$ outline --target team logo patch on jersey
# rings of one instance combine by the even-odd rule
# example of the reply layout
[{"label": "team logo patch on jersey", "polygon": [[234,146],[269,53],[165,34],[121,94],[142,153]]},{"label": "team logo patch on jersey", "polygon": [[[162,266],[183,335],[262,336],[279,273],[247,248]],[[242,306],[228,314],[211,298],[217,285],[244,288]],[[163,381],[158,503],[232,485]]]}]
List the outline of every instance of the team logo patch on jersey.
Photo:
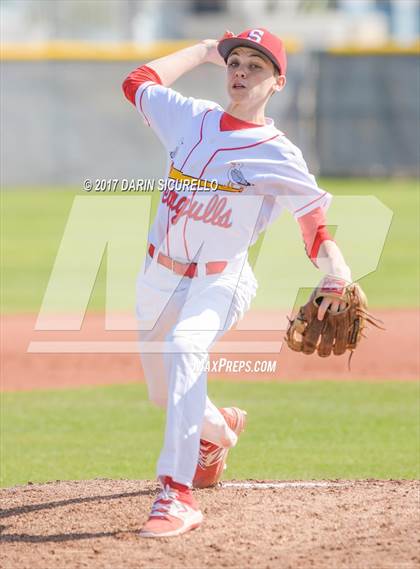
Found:
[{"label": "team logo patch on jersey", "polygon": [[241,169],[244,166],[239,162],[230,162],[230,167],[228,173],[228,177],[230,181],[229,186],[232,186],[232,189],[239,189],[243,190],[244,187],[252,186],[255,184],[250,183],[245,177]]},{"label": "team logo patch on jersey", "polygon": [[[245,182],[241,184],[230,182],[226,185],[218,183],[215,186],[214,181],[206,180],[201,178],[199,179],[184,173],[180,170],[176,169],[173,164],[171,164],[168,179],[177,182],[195,183],[201,190],[206,189],[213,191],[242,192],[244,189],[244,185],[249,186],[253,185],[246,181],[242,175],[241,179]],[[240,170],[236,177],[239,179]],[[235,165],[238,163],[230,163]]]}]

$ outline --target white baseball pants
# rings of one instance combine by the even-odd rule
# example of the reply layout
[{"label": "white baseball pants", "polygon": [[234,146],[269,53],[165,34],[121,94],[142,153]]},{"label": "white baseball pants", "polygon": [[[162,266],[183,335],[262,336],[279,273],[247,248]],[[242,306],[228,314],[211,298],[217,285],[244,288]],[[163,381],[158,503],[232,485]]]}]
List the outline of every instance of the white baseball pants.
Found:
[{"label": "white baseball pants", "polygon": [[207,396],[207,374],[205,367],[210,347],[234,324],[243,316],[256,292],[257,282],[247,261],[236,273],[230,272],[208,276],[199,276],[192,279],[178,276],[148,257],[145,264],[145,271],[140,274],[137,284],[137,316],[139,324],[141,358],[151,401],[167,410],[164,444],[158,463],[157,476],[170,476],[179,483],[191,485],[198,460],[200,437],[227,448],[236,445],[237,437],[227,425],[220,412]]}]

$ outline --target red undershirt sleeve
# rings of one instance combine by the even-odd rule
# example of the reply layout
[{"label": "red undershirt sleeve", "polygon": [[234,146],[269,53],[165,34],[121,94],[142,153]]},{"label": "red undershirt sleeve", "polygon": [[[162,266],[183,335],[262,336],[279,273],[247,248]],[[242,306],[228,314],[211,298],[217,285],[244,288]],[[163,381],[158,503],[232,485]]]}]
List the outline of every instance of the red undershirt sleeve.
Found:
[{"label": "red undershirt sleeve", "polygon": [[306,214],[298,218],[305,246],[306,252],[311,261],[317,266],[316,260],[318,255],[320,246],[324,241],[329,240],[334,241],[326,226],[326,219],[325,212],[323,208],[318,207]]},{"label": "red undershirt sleeve", "polygon": [[135,96],[138,89],[140,85],[146,82],[151,81],[158,84],[162,85],[162,82],[159,76],[154,70],[147,66],[143,65],[131,72],[123,82],[122,88],[127,99],[135,106]]}]

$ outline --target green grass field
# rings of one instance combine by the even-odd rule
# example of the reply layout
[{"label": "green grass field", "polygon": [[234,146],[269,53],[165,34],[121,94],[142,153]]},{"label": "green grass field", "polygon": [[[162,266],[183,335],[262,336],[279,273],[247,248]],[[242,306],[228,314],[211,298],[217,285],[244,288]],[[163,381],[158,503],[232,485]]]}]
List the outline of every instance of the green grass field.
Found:
[{"label": "green grass field", "polygon": [[[415,478],[419,476],[419,387],[413,383],[394,382],[372,383],[329,382],[236,384],[218,382],[209,384],[210,394],[218,405],[234,404],[248,409],[250,422],[246,432],[229,460],[228,478],[317,479],[326,478]],[[112,387],[2,394],[1,480],[2,486],[60,479],[88,479],[94,477],[152,478],[162,438],[164,414],[148,403],[144,384]],[[34,312],[39,310],[74,197],[84,192],[51,189],[47,190],[9,190],[2,193],[1,246],[1,307],[6,312]],[[415,181],[329,180],[320,180],[320,185],[335,195],[375,195],[395,213],[377,270],[360,280],[372,307],[417,307],[419,303],[419,229],[418,218],[419,202],[418,185]],[[262,289],[253,305],[257,308],[276,308],[282,305],[277,283],[283,278],[289,249],[305,257],[297,224],[285,218],[290,228],[291,241],[284,247],[278,247],[279,233],[271,241],[269,256],[280,261],[262,267],[260,276],[271,285]],[[89,305],[90,310],[103,310],[105,294],[105,263],[102,263]],[[257,257],[260,242],[251,251],[251,262]]]},{"label": "green grass field", "polygon": [[[303,382],[299,383],[251,383],[241,384],[216,382],[210,385],[210,394],[217,405],[228,405],[234,403],[248,410],[249,424],[238,446],[231,454],[226,478],[312,479],[333,478],[415,478],[419,476],[419,455],[418,386],[413,383],[386,382],[380,383]],[[3,394],[2,486],[60,479],[89,479],[95,477],[143,479],[155,478],[154,467],[161,444],[163,428],[164,413],[148,404],[144,385],[122,386]]]},{"label": "green grass field", "polygon": [[[5,312],[38,311],[45,291],[67,218],[75,195],[82,195],[83,191],[45,190],[10,190],[2,193],[2,307]],[[418,269],[419,265],[419,226],[418,222],[419,200],[418,183],[413,180],[329,180],[320,180],[321,186],[335,195],[374,195],[394,212],[392,223],[377,270],[360,280],[368,296],[372,307],[411,307],[419,305]],[[255,308],[275,308],[281,306],[282,297],[276,284],[285,276],[285,268],[290,269],[289,249],[295,251],[294,256],[311,266],[305,256],[297,224],[293,220],[285,218],[284,223],[290,227],[290,242],[282,247],[278,245],[276,232],[282,231],[282,225],[270,229],[273,233],[268,252],[269,259],[279,259],[262,266],[259,275],[267,284],[259,293],[254,303]],[[105,272],[102,265],[89,306],[92,310],[102,310],[104,306]],[[258,251],[258,242],[249,255],[252,261]],[[360,233],[360,228],[354,227],[355,234]]]}]

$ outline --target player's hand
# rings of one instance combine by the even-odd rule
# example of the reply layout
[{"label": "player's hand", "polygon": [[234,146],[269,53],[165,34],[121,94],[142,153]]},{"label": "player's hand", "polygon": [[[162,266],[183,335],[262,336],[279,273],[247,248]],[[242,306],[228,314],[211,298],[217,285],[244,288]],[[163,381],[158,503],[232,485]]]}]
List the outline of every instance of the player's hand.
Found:
[{"label": "player's hand", "polygon": [[318,310],[317,316],[318,320],[322,321],[327,311],[330,310],[330,312],[335,313],[345,310],[346,306],[346,302],[338,300],[338,299],[325,296],[322,300]]},{"label": "player's hand", "polygon": [[[219,40],[211,39],[205,39],[200,43],[204,44],[207,50],[207,53],[205,57],[205,62],[211,63],[215,64],[219,66],[225,67],[226,65],[223,59],[218,52],[217,47]],[[235,34],[227,30],[224,35],[222,39],[227,37],[231,37]]]}]

